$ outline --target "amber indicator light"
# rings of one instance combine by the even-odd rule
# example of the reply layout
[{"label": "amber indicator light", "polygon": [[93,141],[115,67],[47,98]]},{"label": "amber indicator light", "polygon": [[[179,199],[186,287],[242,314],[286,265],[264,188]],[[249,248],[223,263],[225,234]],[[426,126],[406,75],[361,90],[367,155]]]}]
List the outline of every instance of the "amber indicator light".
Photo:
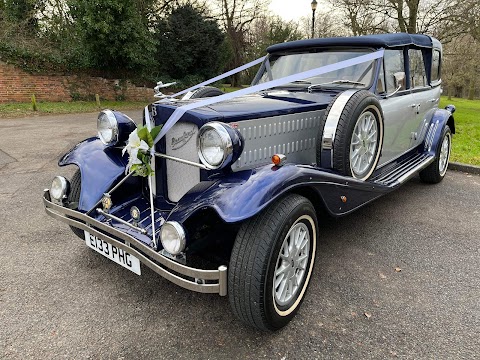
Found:
[{"label": "amber indicator light", "polygon": [[277,166],[281,163],[281,159],[279,155],[276,154],[272,156],[272,163]]}]

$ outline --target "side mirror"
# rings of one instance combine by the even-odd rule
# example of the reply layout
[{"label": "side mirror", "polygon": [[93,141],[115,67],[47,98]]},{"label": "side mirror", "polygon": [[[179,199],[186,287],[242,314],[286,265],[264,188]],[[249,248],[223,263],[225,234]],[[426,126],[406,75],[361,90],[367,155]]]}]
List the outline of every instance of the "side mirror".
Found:
[{"label": "side mirror", "polygon": [[396,87],[395,91],[391,93],[386,95],[386,98],[390,97],[396,94],[398,91],[407,89],[406,88],[406,79],[405,72],[398,72],[393,74],[394,79],[394,83]]}]

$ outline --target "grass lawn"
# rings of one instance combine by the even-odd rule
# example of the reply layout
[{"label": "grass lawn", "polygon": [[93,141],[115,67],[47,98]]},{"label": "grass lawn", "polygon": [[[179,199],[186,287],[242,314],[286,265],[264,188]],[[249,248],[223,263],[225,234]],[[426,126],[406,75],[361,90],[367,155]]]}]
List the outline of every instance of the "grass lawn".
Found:
[{"label": "grass lawn", "polygon": [[442,97],[440,103],[440,108],[444,108],[447,104],[452,104],[456,106],[456,111],[454,114],[456,133],[453,137],[452,153],[451,156],[450,161],[475,165],[480,166],[480,100],[471,100],[456,98],[449,100],[445,97]]},{"label": "grass lawn", "polygon": [[101,109],[98,108],[95,102],[77,101],[72,102],[37,102],[38,112],[33,112],[31,103],[18,103],[0,104],[0,118],[24,117],[24,116],[48,114],[64,114],[71,113],[96,112],[102,109],[109,108],[119,110],[131,110],[140,109],[146,106],[147,102],[112,101],[101,101]]}]

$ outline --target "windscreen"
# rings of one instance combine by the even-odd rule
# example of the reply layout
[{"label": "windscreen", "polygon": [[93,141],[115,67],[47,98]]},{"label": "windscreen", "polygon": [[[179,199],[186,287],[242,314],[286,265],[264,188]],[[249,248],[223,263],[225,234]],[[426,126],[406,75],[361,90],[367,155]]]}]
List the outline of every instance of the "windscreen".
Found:
[{"label": "windscreen", "polygon": [[[334,51],[308,52],[303,53],[277,54],[270,55],[269,60],[269,66],[263,65],[260,70],[260,74],[257,75],[254,85],[276,79],[328,65],[370,53],[371,51],[367,50],[355,51],[338,50]],[[361,83],[366,87],[370,85],[373,77],[374,61],[370,61],[361,64],[355,65],[321,75],[310,78],[304,79],[305,83],[320,84],[334,82],[333,86],[352,86],[352,84],[347,84],[347,81]],[[340,80],[346,80],[343,84]]]}]

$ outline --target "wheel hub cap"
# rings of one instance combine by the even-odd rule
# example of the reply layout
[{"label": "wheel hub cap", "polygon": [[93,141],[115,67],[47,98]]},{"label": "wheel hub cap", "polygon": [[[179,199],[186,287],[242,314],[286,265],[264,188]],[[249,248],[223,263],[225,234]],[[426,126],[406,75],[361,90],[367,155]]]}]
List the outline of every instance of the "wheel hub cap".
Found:
[{"label": "wheel hub cap", "polygon": [[439,170],[442,175],[446,172],[447,167],[450,153],[450,136],[447,134],[444,138],[441,147],[439,157]]},{"label": "wheel hub cap", "polygon": [[350,147],[350,164],[352,172],[356,177],[361,177],[370,167],[375,160],[375,156],[377,145],[378,135],[376,118],[370,111],[365,111],[358,119],[353,131]]},{"label": "wheel hub cap", "polygon": [[310,250],[310,237],[308,227],[303,223],[299,222],[292,227],[288,233],[282,245],[275,269],[274,280],[274,297],[278,305],[285,305],[294,298],[296,297],[303,279],[306,273]]}]

